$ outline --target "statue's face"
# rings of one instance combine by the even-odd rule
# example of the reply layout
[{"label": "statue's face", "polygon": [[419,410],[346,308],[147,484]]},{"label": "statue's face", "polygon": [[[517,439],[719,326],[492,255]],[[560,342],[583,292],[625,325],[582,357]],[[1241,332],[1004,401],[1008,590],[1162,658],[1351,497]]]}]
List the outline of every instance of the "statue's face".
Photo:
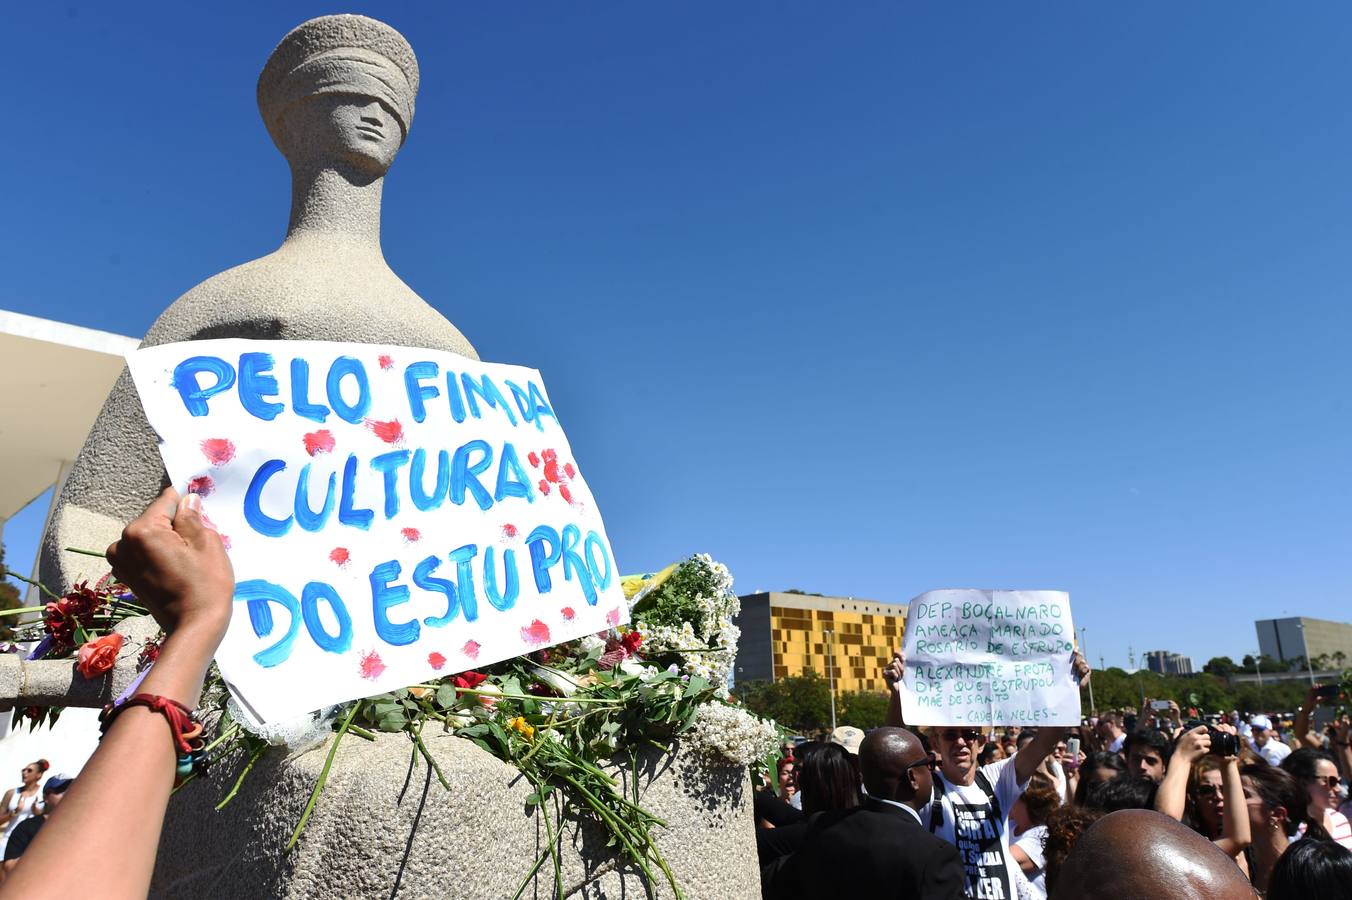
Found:
[{"label": "statue's face", "polygon": [[288,158],[294,160],[300,156],[319,163],[343,162],[362,173],[374,177],[384,176],[399,151],[403,137],[398,119],[375,98],[353,94],[321,94],[308,98],[286,113],[284,125],[287,134]]}]

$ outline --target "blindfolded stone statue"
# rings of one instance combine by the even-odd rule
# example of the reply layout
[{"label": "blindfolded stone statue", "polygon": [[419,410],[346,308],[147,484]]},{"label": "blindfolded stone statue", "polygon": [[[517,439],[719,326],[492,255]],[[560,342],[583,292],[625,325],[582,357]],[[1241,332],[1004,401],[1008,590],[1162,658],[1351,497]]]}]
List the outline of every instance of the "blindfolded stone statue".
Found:
[{"label": "blindfolded stone statue", "polygon": [[[380,244],[380,214],[384,177],[410,132],[419,82],[417,58],[404,37],[382,22],[356,15],[333,15],[309,20],[288,33],[273,51],[260,75],[256,98],[268,132],[292,168],[291,215],[285,239],[274,253],[216,274],[184,294],[163,312],[144,337],[144,345],[224,337],[355,341],[440,349],[478,358],[471,344],[449,321],[420,298],[387,265]],[[129,375],[123,370],[67,477],[43,543],[41,579],[58,592],[83,577],[102,574],[98,564],[62,548],[103,549],[158,492],[165,477],[155,442]]]}]

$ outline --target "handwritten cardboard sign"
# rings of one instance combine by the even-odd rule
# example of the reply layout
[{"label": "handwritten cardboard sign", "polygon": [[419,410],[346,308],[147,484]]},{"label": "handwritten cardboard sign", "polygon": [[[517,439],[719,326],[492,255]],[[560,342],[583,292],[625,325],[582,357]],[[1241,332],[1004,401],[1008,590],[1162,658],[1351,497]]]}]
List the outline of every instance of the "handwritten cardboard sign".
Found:
[{"label": "handwritten cardboard sign", "polygon": [[914,725],[971,725],[1068,726],[1081,724],[1078,680],[1071,672],[1071,656],[1075,647],[1068,593],[1051,591],[936,590],[921,595],[910,601],[903,645],[906,660],[902,697],[904,721]]},{"label": "handwritten cardboard sign", "polygon": [[271,721],[483,665],[627,622],[627,611],[605,526],[536,370],[479,362],[445,352],[377,345],[294,341],[211,340],[149,347],[129,354],[130,370],[174,485],[202,496],[204,511],[227,542],[237,581],[233,617],[215,660],[239,701],[261,721]]}]

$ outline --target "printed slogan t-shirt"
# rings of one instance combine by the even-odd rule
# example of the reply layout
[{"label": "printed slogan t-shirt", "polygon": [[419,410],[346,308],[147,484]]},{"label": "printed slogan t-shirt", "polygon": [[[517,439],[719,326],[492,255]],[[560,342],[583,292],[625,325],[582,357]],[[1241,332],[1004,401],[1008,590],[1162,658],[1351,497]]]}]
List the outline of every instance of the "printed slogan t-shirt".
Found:
[{"label": "printed slogan t-shirt", "polygon": [[[934,833],[953,844],[958,850],[967,875],[966,897],[982,900],[1016,900],[1016,864],[1010,852],[1008,814],[1028,783],[1018,784],[1014,756],[982,767],[978,770],[994,794],[994,805],[979,777],[972,785],[956,785],[946,779],[941,772],[936,772],[935,797],[921,812],[921,820],[928,825],[937,821]],[[941,816],[935,819],[936,810]]]}]

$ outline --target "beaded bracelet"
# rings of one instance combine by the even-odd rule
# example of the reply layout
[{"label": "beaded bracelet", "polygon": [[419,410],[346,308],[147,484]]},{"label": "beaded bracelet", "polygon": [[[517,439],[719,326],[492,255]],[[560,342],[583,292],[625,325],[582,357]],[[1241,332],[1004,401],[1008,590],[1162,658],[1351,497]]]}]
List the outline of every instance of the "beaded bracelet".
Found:
[{"label": "beaded bracelet", "polygon": [[143,706],[162,715],[169,724],[177,753],[176,780],[181,781],[197,771],[204,771],[206,767],[206,755],[202,738],[203,726],[192,719],[192,710],[175,700],[158,695],[138,693],[128,699],[106,706],[100,716],[100,731],[105,736],[113,722],[125,710],[134,706]]}]

